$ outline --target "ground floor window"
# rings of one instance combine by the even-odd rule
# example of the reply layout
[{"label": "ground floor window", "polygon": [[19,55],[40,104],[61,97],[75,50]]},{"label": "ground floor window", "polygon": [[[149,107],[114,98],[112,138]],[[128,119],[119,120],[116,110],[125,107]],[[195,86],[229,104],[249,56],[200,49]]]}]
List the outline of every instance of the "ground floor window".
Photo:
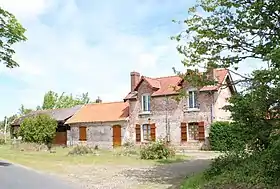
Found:
[{"label": "ground floor window", "polygon": [[188,133],[189,137],[188,135],[189,140],[197,140],[198,138],[198,124],[199,126],[198,122],[190,122],[192,123],[188,123]]},{"label": "ground floor window", "polygon": [[143,139],[146,140],[150,140],[151,132],[151,128],[150,124],[144,124],[142,125]]}]

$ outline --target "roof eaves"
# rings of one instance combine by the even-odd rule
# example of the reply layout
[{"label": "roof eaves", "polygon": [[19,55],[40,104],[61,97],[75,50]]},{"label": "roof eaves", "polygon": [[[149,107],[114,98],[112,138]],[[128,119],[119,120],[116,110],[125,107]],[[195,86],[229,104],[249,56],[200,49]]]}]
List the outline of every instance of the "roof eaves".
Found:
[{"label": "roof eaves", "polygon": [[113,120],[102,120],[88,121],[81,121],[80,123],[80,121],[68,123],[70,126],[75,124],[79,124],[94,123],[101,123],[110,122],[125,121],[127,120],[127,116],[126,118],[124,118]]},{"label": "roof eaves", "polygon": [[168,96],[177,95],[180,93],[178,92],[173,92],[171,93],[157,94],[153,94],[150,96],[155,97]]}]

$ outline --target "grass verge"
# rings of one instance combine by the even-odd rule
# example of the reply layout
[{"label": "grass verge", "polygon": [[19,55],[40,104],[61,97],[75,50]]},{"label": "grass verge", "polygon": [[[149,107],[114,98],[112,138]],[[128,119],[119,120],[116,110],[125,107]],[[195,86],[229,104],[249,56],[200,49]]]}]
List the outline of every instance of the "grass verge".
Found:
[{"label": "grass verge", "polygon": [[67,166],[80,165],[128,165],[132,166],[141,165],[155,165],[171,163],[187,160],[187,156],[176,156],[172,158],[165,160],[142,160],[137,156],[124,156],[116,155],[114,152],[105,150],[98,150],[97,155],[67,155],[71,148],[64,148],[58,147],[54,148],[55,153],[51,153],[47,151],[21,151],[17,149],[12,149],[10,145],[0,145],[0,159],[4,159],[14,163],[16,163],[39,170],[46,171],[46,172],[63,173],[67,170]]},{"label": "grass verge", "polygon": [[203,185],[207,183],[206,179],[205,178],[203,173],[197,173],[199,174],[195,174],[189,177],[182,183],[181,188],[182,189],[200,189]]}]

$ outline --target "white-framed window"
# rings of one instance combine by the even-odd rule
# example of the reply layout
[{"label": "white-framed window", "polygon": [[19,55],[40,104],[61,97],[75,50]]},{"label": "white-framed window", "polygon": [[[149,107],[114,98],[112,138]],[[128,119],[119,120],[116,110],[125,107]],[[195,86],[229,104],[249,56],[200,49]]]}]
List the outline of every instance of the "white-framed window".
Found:
[{"label": "white-framed window", "polygon": [[188,109],[199,109],[198,102],[198,91],[196,90],[189,90],[188,93]]},{"label": "white-framed window", "polygon": [[141,101],[142,105],[142,111],[145,112],[150,112],[150,94],[143,94],[142,97]]},{"label": "white-framed window", "polygon": [[143,140],[146,141],[150,140],[151,132],[151,128],[150,124],[143,124],[142,126]]}]

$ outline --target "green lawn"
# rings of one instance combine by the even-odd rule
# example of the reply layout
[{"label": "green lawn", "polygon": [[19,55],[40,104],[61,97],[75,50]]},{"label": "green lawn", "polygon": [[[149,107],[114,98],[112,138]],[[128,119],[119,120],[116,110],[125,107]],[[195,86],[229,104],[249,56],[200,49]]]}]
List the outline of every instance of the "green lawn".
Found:
[{"label": "green lawn", "polygon": [[196,174],[191,176],[185,180],[182,184],[181,189],[200,189],[202,185],[203,186],[207,182],[204,177],[203,173],[198,173],[200,174]]},{"label": "green lawn", "polygon": [[115,153],[111,151],[99,150],[97,151],[97,155],[67,155],[71,148],[65,148],[57,147],[54,149],[56,153],[51,153],[47,151],[23,151],[16,149],[12,149],[10,145],[0,145],[0,159],[3,159],[29,167],[39,170],[50,172],[63,172],[67,166],[80,165],[100,165],[104,164],[111,165],[109,164],[118,165],[153,165],[171,163],[185,160],[188,157],[184,156],[177,156],[171,159],[163,160],[142,160],[137,157],[139,156],[120,156]]}]

